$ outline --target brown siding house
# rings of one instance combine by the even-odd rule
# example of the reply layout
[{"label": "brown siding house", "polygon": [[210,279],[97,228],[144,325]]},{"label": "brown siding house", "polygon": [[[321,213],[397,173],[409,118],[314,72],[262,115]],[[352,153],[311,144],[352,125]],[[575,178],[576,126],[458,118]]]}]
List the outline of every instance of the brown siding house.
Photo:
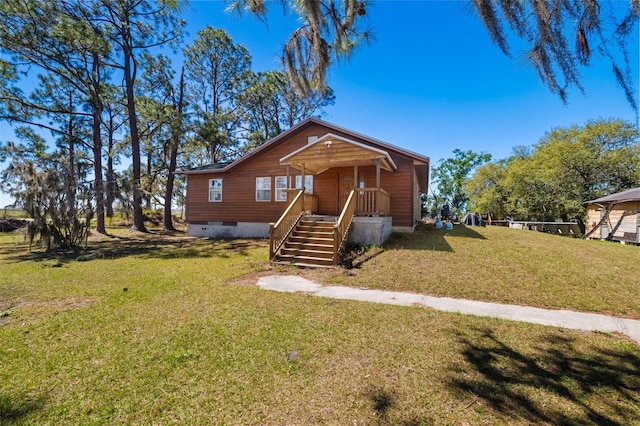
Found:
[{"label": "brown siding house", "polygon": [[586,226],[585,237],[592,239],[614,240],[623,243],[629,243],[640,244],[640,188],[633,188],[628,190],[613,194],[586,202]]},{"label": "brown siding house", "polygon": [[[339,216],[350,191],[361,187],[359,209],[355,216],[370,218],[384,218],[389,228],[385,239],[392,230],[411,232],[420,218],[420,194],[427,192],[429,177],[429,158],[348,130],[311,117],[236,161],[180,171],[187,179],[186,217],[189,235],[216,237],[269,237],[269,224],[277,221],[288,206],[295,188],[302,188],[314,198],[312,215]],[[388,199],[389,209],[378,206],[374,198],[365,198],[376,191],[384,192]]]}]

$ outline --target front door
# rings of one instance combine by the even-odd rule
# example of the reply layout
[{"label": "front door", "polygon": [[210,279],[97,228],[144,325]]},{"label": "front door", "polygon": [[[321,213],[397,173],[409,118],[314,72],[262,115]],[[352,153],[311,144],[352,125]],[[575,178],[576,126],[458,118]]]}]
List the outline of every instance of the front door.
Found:
[{"label": "front door", "polygon": [[350,193],[354,188],[354,182],[353,173],[345,173],[339,173],[339,182],[338,195],[339,193],[338,201],[338,214],[340,214],[346,203],[348,197]]}]

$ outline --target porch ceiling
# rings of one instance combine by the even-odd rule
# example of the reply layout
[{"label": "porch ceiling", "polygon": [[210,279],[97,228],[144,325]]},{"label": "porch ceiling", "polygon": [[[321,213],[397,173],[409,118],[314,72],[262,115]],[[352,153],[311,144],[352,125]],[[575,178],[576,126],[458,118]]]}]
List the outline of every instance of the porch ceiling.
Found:
[{"label": "porch ceiling", "polygon": [[392,172],[398,168],[386,151],[375,148],[330,133],[280,159],[280,165],[288,165],[297,169],[314,174],[318,174],[328,169],[337,167],[370,166],[376,166],[376,160],[380,160],[380,168]]}]

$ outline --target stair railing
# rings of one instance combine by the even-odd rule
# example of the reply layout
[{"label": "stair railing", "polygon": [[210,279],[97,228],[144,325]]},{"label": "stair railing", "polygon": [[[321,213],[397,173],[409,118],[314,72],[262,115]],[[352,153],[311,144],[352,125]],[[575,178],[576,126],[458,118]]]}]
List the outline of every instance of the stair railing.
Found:
[{"label": "stair railing", "polygon": [[356,190],[352,190],[349,195],[342,211],[334,228],[333,261],[334,266],[338,264],[339,253],[346,240],[347,235],[355,215],[357,204],[357,198],[355,194]]},{"label": "stair railing", "polygon": [[276,223],[270,223],[269,238],[270,236],[269,260],[272,261],[275,255],[285,241],[291,233],[304,213],[304,188],[297,193],[297,194]]}]

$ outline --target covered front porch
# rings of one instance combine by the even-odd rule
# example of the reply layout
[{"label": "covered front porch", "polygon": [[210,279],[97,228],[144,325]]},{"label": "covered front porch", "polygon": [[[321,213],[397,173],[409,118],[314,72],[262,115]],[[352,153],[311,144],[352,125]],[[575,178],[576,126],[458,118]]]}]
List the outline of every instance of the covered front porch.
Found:
[{"label": "covered front porch", "polygon": [[[293,169],[302,175],[301,182],[306,182],[305,176],[310,175],[321,181],[324,190],[311,193],[306,187],[304,199],[305,210],[310,213],[317,213],[320,205],[320,213],[340,215],[352,190],[356,190],[354,214],[358,216],[385,216],[390,214],[390,193],[381,187],[381,171],[392,172],[398,168],[387,152],[332,134],[327,134],[303,147],[280,159],[280,164],[286,166],[287,176],[286,181],[289,186],[287,190],[287,202],[290,203],[301,187],[293,188],[291,174]],[[373,170],[376,177],[371,176]]]},{"label": "covered front porch", "polygon": [[[301,234],[294,237],[301,241],[300,235],[306,232],[306,240],[323,249],[322,254],[328,257],[331,250],[331,261],[333,265],[339,263],[340,252],[351,234],[362,242],[381,244],[391,232],[391,194],[380,186],[382,171],[393,173],[398,168],[386,151],[368,146],[333,134],[327,134],[319,138],[312,140],[305,146],[280,159],[280,164],[286,166],[287,198],[287,207],[279,220],[270,226],[270,259],[274,259],[281,249],[291,252],[291,243],[287,241],[292,233]],[[311,193],[302,184],[297,188],[291,188],[293,169],[301,175],[300,183],[306,182],[306,176],[314,176],[314,188],[322,188]],[[297,253],[309,254],[311,249],[303,245],[298,245]],[[304,217],[303,231],[299,224]],[[313,234],[312,228],[322,228]],[[317,221],[325,224],[313,225]],[[325,219],[332,216],[335,220]]]}]

